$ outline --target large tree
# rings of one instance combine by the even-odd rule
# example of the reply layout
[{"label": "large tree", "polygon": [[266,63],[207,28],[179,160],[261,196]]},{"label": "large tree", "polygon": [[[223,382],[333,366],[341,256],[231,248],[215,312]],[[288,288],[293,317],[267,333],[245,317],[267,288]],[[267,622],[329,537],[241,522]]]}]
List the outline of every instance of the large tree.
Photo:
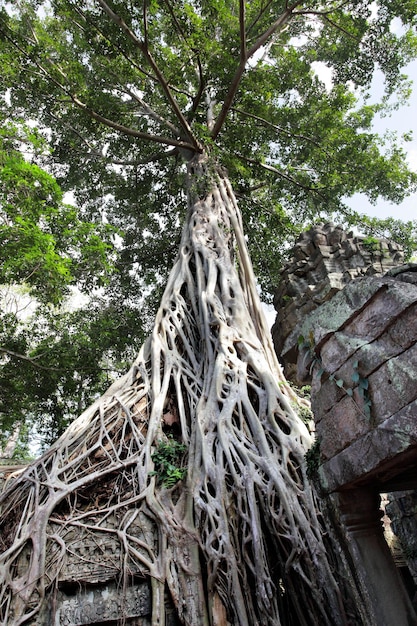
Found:
[{"label": "large tree", "polygon": [[[0,377],[6,396],[13,392],[14,402],[5,402],[0,419],[7,426],[29,414],[38,432],[45,430],[54,438],[77,413],[114,373],[121,370],[151,327],[162,288],[177,251],[186,202],[184,190],[184,147],[168,145],[180,135],[171,135],[179,106],[195,137],[225,167],[238,196],[255,271],[265,299],[270,297],[283,258],[295,237],[310,221],[331,215],[346,224],[360,223],[363,231],[388,235],[402,242],[408,252],[415,247],[415,224],[394,220],[370,220],[345,207],[344,200],[355,191],[365,191],[374,202],[379,194],[399,202],[415,177],[406,170],[404,152],[394,143],[386,144],[371,132],[372,117],[405,97],[408,87],[398,67],[413,54],[413,38],[405,31],[400,40],[389,33],[396,7],[374,13],[372,25],[366,24],[367,8],[359,5],[351,20],[330,36],[333,14],[292,19],[285,32],[263,43],[261,37],[279,15],[279,6],[266,4],[247,8],[245,42],[252,60],[244,68],[237,58],[240,36],[236,13],[233,25],[233,9],[204,5],[200,14],[193,5],[150,7],[150,19],[159,23],[148,31],[148,46],[162,70],[177,107],[170,115],[164,89],[157,90],[158,75],[137,63],[140,50],[128,35],[121,47],[121,34],[101,9],[52,5],[59,21],[32,2],[19,2],[3,14],[1,47],[2,121],[6,134],[19,117],[38,121],[51,148],[30,154],[31,162],[52,170],[64,191],[72,191],[81,208],[79,220],[111,223],[119,232],[115,272],[83,310],[69,317],[44,306],[41,318],[6,325],[2,343],[9,352],[0,365]],[[377,58],[387,75],[387,102],[370,105],[365,92]],[[233,73],[240,86],[223,121],[221,132],[213,143],[206,120],[216,112],[232,84]],[[89,269],[100,255],[89,254],[87,264],[81,263],[75,277],[78,289],[87,294],[94,284]],[[312,69],[322,67],[334,65],[334,90],[326,90]],[[51,296],[53,281],[46,282],[42,265],[31,276]],[[27,261],[24,254],[14,257],[24,276]],[[20,193],[13,196],[15,218],[19,218]],[[158,128],[163,135],[157,148],[151,146]],[[403,8],[404,20],[412,19],[412,6]],[[189,57],[193,62],[184,74],[181,64]],[[212,14],[220,20],[214,37]],[[362,107],[355,99],[354,87],[361,96]],[[322,36],[318,39],[320,20],[324,23]],[[38,24],[38,15],[47,18]]]},{"label": "large tree", "polygon": [[[387,151],[371,130],[372,117],[381,106],[357,103],[355,89],[367,90],[377,64],[385,74],[388,96],[406,87],[398,68],[414,54],[416,2],[286,2],[270,0],[110,2],[95,0],[83,3],[56,0],[39,10],[39,2],[21,2],[2,18],[3,47],[16,81],[11,92],[12,107],[36,118],[51,134],[54,172],[64,187],[73,188],[86,216],[101,216],[123,228],[122,261],[129,270],[119,288],[134,295],[137,289],[161,282],[163,265],[170,264],[182,224],[180,247],[164,291],[152,333],[129,372],[74,422],[46,454],[11,484],[1,497],[2,537],[0,612],[4,625],[33,623],[47,594],[54,594],[61,565],[71,547],[69,528],[83,529],[92,536],[114,535],[122,555],[116,576],[125,583],[132,572],[151,581],[153,624],[165,625],[164,594],[168,589],[179,623],[195,626],[202,624],[325,624],[370,623],[352,582],[332,569],[332,561],[324,545],[315,495],[305,475],[304,454],[312,439],[295,411],[299,400],[285,381],[277,363],[262,314],[242,223],[261,263],[275,225],[278,238],[301,227],[306,219],[332,214],[349,221],[353,218],[342,199],[358,191],[399,201],[415,178],[405,167],[403,150],[392,143]],[[333,86],[327,90],[313,69],[321,62],[333,69]],[[401,36],[395,35],[391,26],[395,17],[404,23]]]}]

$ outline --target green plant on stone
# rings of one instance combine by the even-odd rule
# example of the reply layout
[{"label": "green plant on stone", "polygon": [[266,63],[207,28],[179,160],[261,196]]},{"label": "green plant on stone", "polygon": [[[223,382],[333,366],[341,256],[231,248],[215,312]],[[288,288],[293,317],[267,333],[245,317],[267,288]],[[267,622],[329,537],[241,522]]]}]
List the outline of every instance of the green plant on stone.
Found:
[{"label": "green plant on stone", "polygon": [[363,239],[362,242],[363,247],[371,254],[377,251],[380,245],[380,241],[376,238],[372,236],[368,236]]},{"label": "green plant on stone", "polygon": [[320,440],[316,439],[310,448],[305,454],[306,468],[307,477],[311,480],[317,479],[319,464],[320,466]]},{"label": "green plant on stone", "polygon": [[295,405],[294,407],[300,419],[307,425],[313,420],[314,420],[314,416],[312,411],[310,407],[309,406],[301,405]]},{"label": "green plant on stone", "polygon": [[311,395],[311,385],[305,385],[297,389],[297,392],[299,396],[303,398],[310,399]]},{"label": "green plant on stone", "polygon": [[343,379],[338,377],[333,373],[329,374],[325,369],[320,355],[316,354],[314,347],[312,332],[310,331],[309,339],[307,341],[301,334],[298,339],[298,346],[299,350],[307,350],[311,359],[309,372],[312,373],[315,366],[319,367],[316,375],[320,382],[323,375],[327,374],[330,381],[334,382],[336,386],[343,390],[349,396],[360,411],[369,419],[371,418],[371,412],[372,402],[369,393],[369,383],[368,378],[361,376],[359,372],[359,361],[355,360],[352,365],[353,372],[351,377],[353,385],[357,387],[359,396],[362,400],[362,407],[358,406],[354,398],[354,388],[349,386]]},{"label": "green plant on stone", "polygon": [[187,470],[184,464],[184,458],[187,447],[182,443],[176,440],[170,435],[166,441],[158,441],[156,450],[151,457],[154,463],[154,469],[149,475],[157,477],[157,482],[162,485],[168,488],[172,488],[179,481],[185,477]]},{"label": "green plant on stone", "polygon": [[[369,393],[369,383],[368,378],[361,376],[358,370],[359,366],[359,362],[357,359],[353,364],[352,383],[357,384],[358,392],[362,400],[362,409],[367,418],[371,418],[371,410],[372,402]],[[354,392],[350,389],[348,395],[352,396]]]}]

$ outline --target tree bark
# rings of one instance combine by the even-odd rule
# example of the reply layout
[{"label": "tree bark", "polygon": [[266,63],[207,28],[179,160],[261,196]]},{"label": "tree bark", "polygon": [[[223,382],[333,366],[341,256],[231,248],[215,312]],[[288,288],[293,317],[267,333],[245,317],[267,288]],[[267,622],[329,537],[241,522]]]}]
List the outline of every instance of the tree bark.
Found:
[{"label": "tree bark", "polygon": [[[312,440],[296,412],[297,398],[285,380],[276,359],[260,305],[237,204],[227,176],[205,155],[196,156],[188,165],[188,210],[178,258],[171,272],[152,333],[129,372],[70,426],[53,447],[8,486],[0,499],[2,532],[0,611],[2,623],[12,626],[30,622],[40,609],[45,595],[53,593],[71,548],[70,529],[88,533],[90,537],[112,536],[117,540],[122,557],[117,577],[123,582],[132,572],[152,580],[153,606],[152,624],[164,625],[163,592],[168,588],[181,623],[187,626],[212,626],[337,625],[348,624],[342,599],[325,550],[314,495],[304,472],[304,454]],[[187,450],[177,461],[183,479],[168,487],[158,460],[162,442],[169,447],[181,442]]]}]

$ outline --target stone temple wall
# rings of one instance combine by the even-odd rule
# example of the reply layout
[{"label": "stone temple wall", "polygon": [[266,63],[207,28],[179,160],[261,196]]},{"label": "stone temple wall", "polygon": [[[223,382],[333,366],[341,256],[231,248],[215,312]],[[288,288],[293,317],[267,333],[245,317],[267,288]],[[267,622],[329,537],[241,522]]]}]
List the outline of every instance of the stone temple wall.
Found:
[{"label": "stone temple wall", "polygon": [[352,280],[362,276],[381,276],[391,269],[402,264],[404,257],[400,245],[388,241],[346,233],[342,228],[331,223],[318,225],[306,232],[301,234],[292,252],[292,258],[284,267],[281,273],[280,282],[274,300],[277,316],[272,331],[275,349],[284,367],[285,376],[296,383],[295,365],[297,358],[297,342],[299,334],[297,328],[307,315],[332,297]]},{"label": "stone temple wall", "polygon": [[[417,264],[393,269],[384,277],[362,277],[347,284],[344,289],[305,318],[297,331],[307,339],[299,350],[297,379],[310,384],[316,436],[319,443],[318,478],[322,494],[343,494],[343,514],[354,538],[360,535],[362,544],[358,549],[362,555],[372,555],[363,576],[366,581],[380,580],[373,595],[377,598],[376,606],[383,607],[377,621],[378,626],[395,622],[382,620],[391,606],[383,606],[384,594],[378,590],[393,585],[378,572],[389,571],[388,559],[373,570],[379,557],[375,549],[379,520],[376,508],[372,513],[367,510],[367,503],[382,494],[388,494],[386,510],[397,541],[390,546],[414,604],[417,609]],[[411,622],[398,619],[395,624],[417,624],[417,616]]]},{"label": "stone temple wall", "polygon": [[[287,377],[297,384],[311,383],[312,403],[318,445],[315,460],[317,469],[316,479],[323,497],[338,498],[340,515],[344,521],[358,575],[368,590],[377,626],[416,624],[417,618],[401,590],[403,581],[416,608],[417,570],[417,264],[404,264],[401,248],[390,242],[348,234],[332,224],[315,227],[300,237],[293,251],[293,259],[284,267],[275,301],[278,316],[272,330],[275,347]],[[385,510],[391,521],[391,549],[404,581],[397,580],[387,543],[383,539],[379,508],[381,494],[387,494]],[[301,335],[305,339],[300,346],[298,340]]]}]

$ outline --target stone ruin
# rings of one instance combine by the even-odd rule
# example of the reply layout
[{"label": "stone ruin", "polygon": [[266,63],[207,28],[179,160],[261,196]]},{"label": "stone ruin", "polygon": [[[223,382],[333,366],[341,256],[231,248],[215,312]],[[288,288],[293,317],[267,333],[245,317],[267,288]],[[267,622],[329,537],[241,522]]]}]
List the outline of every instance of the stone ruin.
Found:
[{"label": "stone ruin", "polygon": [[[299,239],[294,252],[294,261],[284,268],[276,302],[282,308],[273,327],[274,342],[288,377],[298,384],[310,383],[317,443],[311,456],[316,470],[315,480],[322,497],[340,521],[345,534],[346,546],[350,554],[375,626],[405,626],[416,624],[417,552],[417,264],[399,265],[404,260],[398,246],[344,233],[340,228],[328,224],[310,230]],[[385,511],[393,523],[386,520],[392,552],[385,540],[381,520],[381,493],[386,501]],[[395,567],[393,553],[401,570]]]},{"label": "stone ruin", "polygon": [[[285,365],[287,376],[297,383],[311,382],[317,440],[320,444],[316,481],[329,515],[336,516],[345,534],[340,538],[342,550],[347,550],[354,564],[372,622],[368,626],[409,626],[417,624],[417,617],[410,599],[417,586],[417,499],[414,491],[417,487],[417,266],[401,266],[403,258],[400,248],[392,243],[347,234],[338,226],[318,226],[301,236],[294,250],[294,261],[284,268],[275,302],[279,311],[273,330],[275,346]],[[71,545],[71,556],[62,567],[56,601],[58,605],[54,626],[115,625],[123,614],[126,626],[150,626],[150,591],[147,582],[133,572],[123,591],[114,584],[114,573],[118,560],[117,546],[107,537],[94,542],[84,530],[67,539]],[[390,493],[386,500],[384,523],[399,565],[408,572],[408,596],[383,534],[380,508],[380,494]],[[49,626],[51,622],[50,608],[46,605],[35,626]],[[13,480],[13,467],[0,467],[0,479]],[[298,349],[299,335],[305,336],[304,347]]]},{"label": "stone ruin", "polygon": [[295,370],[297,359],[297,328],[307,315],[332,297],[348,283],[361,276],[376,276],[385,274],[389,270],[399,266],[404,262],[404,255],[399,245],[393,242],[346,233],[342,228],[331,223],[319,225],[301,234],[291,253],[291,259],[282,269],[278,288],[274,300],[274,305],[277,312],[276,320],[272,328],[272,333],[275,349],[283,365],[286,377],[290,380],[296,380]]}]

